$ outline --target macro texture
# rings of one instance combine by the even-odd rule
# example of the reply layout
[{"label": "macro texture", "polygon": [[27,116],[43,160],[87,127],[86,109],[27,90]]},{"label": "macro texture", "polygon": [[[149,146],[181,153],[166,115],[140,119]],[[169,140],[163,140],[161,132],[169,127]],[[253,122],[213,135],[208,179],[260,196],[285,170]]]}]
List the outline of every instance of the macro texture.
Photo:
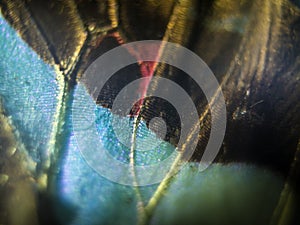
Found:
[{"label": "macro texture", "polygon": [[[252,1],[217,0],[209,1],[183,0],[174,1],[144,0],[131,1],[121,0],[55,0],[51,1],[23,0],[2,0],[0,7],[0,224],[10,225],[27,224],[185,224],[252,224],[291,225],[299,223],[299,212],[300,144],[300,6],[299,1],[278,0]],[[227,127],[222,145],[212,165],[206,171],[200,171],[202,160],[212,129],[210,102],[206,98],[205,93],[187,73],[169,64],[139,60],[144,57],[141,50],[124,47],[126,43],[143,40],[160,40],[177,44],[187,48],[203,59],[213,73],[225,98]],[[154,77],[167,79],[177,84],[191,99],[199,116],[200,133],[196,132],[195,125],[191,128],[183,145],[179,145],[182,128],[179,113],[174,105],[159,97],[149,97],[161,87]],[[97,58],[120,46],[128,59],[135,59],[135,63],[118,70],[105,84],[102,90],[96,95],[91,91],[95,82],[85,77],[85,73]],[[132,167],[133,186],[124,185],[112,181],[95,169],[99,159],[96,154],[87,159],[82,153],[82,149],[93,149],[97,142],[101,142],[106,153],[119,162]],[[178,156],[168,171],[173,176],[167,176],[158,183],[141,186],[136,178],[135,166],[145,166],[158,163],[168,158],[175,151],[181,156],[188,152],[189,144],[196,139],[196,148],[188,163]],[[140,98],[125,117],[112,110],[115,101],[121,91],[133,81],[143,77],[146,81],[133,91]],[[181,58],[175,52],[162,46],[149,46],[146,51],[156,55],[158,61],[167,57],[176,59]],[[115,176],[124,179],[124,170],[104,163]],[[171,96],[180,97],[178,93],[165,86],[164,91]],[[78,141],[75,127],[87,135]],[[97,138],[89,135],[90,125],[96,130]],[[94,122],[89,124],[88,111],[93,113]],[[73,115],[75,106],[80,113],[79,119]],[[161,118],[165,123],[165,129],[158,125],[162,121],[153,119]],[[113,126],[114,120],[121,133],[117,134]],[[191,119],[192,111],[183,116]],[[141,146],[136,143],[150,139]],[[152,145],[157,147],[145,152]]]}]

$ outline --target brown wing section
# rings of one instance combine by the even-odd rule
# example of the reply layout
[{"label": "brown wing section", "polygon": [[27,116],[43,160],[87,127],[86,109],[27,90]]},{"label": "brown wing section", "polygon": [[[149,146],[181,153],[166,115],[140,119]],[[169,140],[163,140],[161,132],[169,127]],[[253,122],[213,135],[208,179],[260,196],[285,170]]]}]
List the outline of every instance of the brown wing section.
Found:
[{"label": "brown wing section", "polygon": [[60,70],[67,74],[71,70],[78,58],[81,49],[87,37],[84,26],[80,17],[78,16],[77,7],[74,2],[69,0],[65,1],[20,1],[2,1],[1,5],[2,13],[13,26],[13,27],[17,29],[22,37],[45,61],[59,65]]}]

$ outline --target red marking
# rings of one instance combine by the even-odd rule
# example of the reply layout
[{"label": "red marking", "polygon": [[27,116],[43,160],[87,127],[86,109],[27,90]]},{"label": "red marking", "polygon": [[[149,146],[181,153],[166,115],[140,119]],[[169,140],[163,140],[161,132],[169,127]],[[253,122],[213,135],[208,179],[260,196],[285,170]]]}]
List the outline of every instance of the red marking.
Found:
[{"label": "red marking", "polygon": [[[158,59],[159,55],[159,53],[160,45],[154,44],[150,45],[146,45],[141,43],[141,44],[137,46],[138,47],[134,49],[130,48],[127,48],[128,52],[137,59],[138,63],[140,66],[140,70],[142,77],[147,78],[141,83],[139,88],[137,91],[140,97],[140,100],[134,105],[132,110],[131,115],[137,115],[140,111],[144,101],[145,96],[146,98],[148,88],[152,77],[153,77],[157,64],[157,60],[155,61],[143,61],[142,59],[148,58],[151,59]],[[124,44],[124,41],[118,32],[114,32],[106,36],[110,36],[116,38],[116,39],[120,45]]]},{"label": "red marking", "polygon": [[137,115],[140,111],[144,101],[145,96],[146,98],[148,88],[155,71],[157,63],[156,61],[143,61],[141,60],[145,58],[154,59],[158,57],[158,55],[160,46],[156,44],[150,45],[141,44],[141,45],[136,48],[138,49],[128,49],[131,55],[135,56],[140,66],[140,71],[143,78],[147,78],[140,85],[138,92],[140,95],[140,101],[137,102],[134,107],[135,108],[134,113],[133,115]]}]

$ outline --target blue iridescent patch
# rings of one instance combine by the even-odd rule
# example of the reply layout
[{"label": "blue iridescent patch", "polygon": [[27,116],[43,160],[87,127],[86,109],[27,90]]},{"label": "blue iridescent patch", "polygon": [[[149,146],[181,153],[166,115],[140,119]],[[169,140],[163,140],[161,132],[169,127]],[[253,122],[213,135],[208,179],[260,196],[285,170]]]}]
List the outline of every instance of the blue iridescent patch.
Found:
[{"label": "blue iridescent patch", "polygon": [[22,142],[32,158],[37,162],[49,157],[49,141],[51,137],[52,127],[54,120],[57,104],[57,100],[59,89],[54,68],[44,62],[18,35],[14,29],[10,27],[0,14],[0,94],[6,113],[11,117],[13,124],[16,128]]},{"label": "blue iridescent patch", "polygon": [[[117,115],[113,115],[110,110],[102,107],[97,106],[95,111],[96,115],[96,127],[100,138],[104,146],[115,159],[120,161],[124,163],[130,163],[130,148],[127,148],[130,142],[126,145],[119,141],[114,131],[112,124],[112,117],[116,117],[119,123],[120,129],[125,122],[130,124],[131,131],[125,131],[124,129],[124,134],[132,135],[132,131],[134,130],[134,118],[130,117],[123,118]],[[139,141],[138,139],[145,139],[151,136],[151,140],[156,140],[158,144],[155,148],[151,149],[145,151],[139,150],[135,152],[135,165],[150,165],[164,160],[169,157],[171,153],[175,150],[175,147],[168,143],[161,140],[151,131],[147,127],[145,122],[141,121],[138,126],[137,130],[137,141]]]}]

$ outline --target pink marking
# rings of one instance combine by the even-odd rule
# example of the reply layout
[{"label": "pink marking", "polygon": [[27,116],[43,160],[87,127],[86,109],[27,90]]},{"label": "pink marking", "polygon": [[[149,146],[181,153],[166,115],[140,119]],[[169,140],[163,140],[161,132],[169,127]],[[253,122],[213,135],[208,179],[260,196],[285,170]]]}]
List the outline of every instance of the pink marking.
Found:
[{"label": "pink marking", "polygon": [[146,97],[148,88],[157,66],[157,62],[155,61],[142,61],[142,59],[147,58],[151,58],[151,59],[160,57],[159,56],[159,50],[160,46],[156,44],[148,45],[142,44],[135,49],[128,49],[131,55],[132,55],[136,58],[139,63],[140,67],[140,70],[142,77],[147,78],[140,85],[138,92],[140,95],[140,101],[139,101],[134,105],[133,110],[133,115],[137,115],[140,111],[145,97]]},{"label": "pink marking", "polygon": [[[129,48],[127,48],[128,52],[137,59],[138,63],[140,66],[140,70],[142,77],[147,78],[141,83],[139,89],[136,91],[139,93],[140,99],[137,103],[133,106],[132,115],[137,115],[140,111],[144,101],[145,96],[146,98],[148,88],[157,66],[157,62],[156,61],[158,60],[159,56],[160,45],[154,44],[150,45],[140,44],[135,49]],[[106,36],[110,36],[116,38],[116,39],[120,45],[124,44],[124,41],[121,36],[118,32],[114,32]],[[144,61],[141,59],[146,59],[144,58],[158,59],[155,61]]]}]

